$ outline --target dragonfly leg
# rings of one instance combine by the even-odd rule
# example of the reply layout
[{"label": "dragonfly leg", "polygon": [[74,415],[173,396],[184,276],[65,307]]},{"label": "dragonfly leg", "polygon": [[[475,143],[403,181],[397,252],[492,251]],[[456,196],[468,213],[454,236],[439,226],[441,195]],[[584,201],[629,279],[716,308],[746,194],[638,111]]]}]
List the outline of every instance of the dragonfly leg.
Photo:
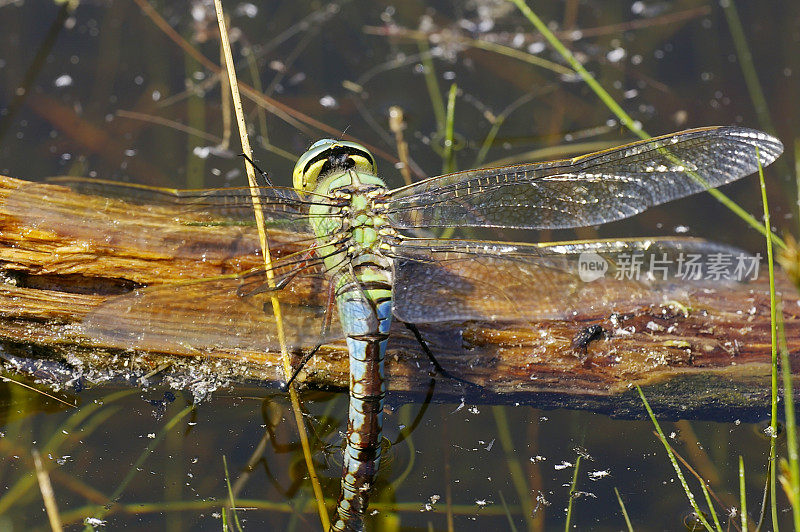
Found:
[{"label": "dragonfly leg", "polygon": [[260,168],[256,164],[246,153],[238,154],[245,159],[263,178],[265,181],[267,186],[272,187],[273,185],[270,180],[267,173]]},{"label": "dragonfly leg", "polygon": [[434,366],[437,372],[444,377],[472,386],[479,386],[478,384],[462,379],[451,374],[441,366],[425,341],[416,325],[408,322],[402,322],[412,333],[419,344]]},{"label": "dragonfly leg", "polygon": [[[332,282],[329,287],[325,316],[322,324],[321,337],[325,337],[331,325],[332,310],[335,300],[335,292],[334,285]],[[306,364],[317,352],[323,344],[319,343],[307,353],[303,357],[299,365],[294,369],[290,378],[285,384],[280,387],[283,389],[287,389],[292,383],[302,370]]]},{"label": "dragonfly leg", "polygon": [[322,343],[320,343],[307,353],[303,357],[298,366],[294,368],[291,376],[287,382],[280,387],[283,389],[288,389],[289,387],[303,369],[307,362],[315,355],[322,345]]}]

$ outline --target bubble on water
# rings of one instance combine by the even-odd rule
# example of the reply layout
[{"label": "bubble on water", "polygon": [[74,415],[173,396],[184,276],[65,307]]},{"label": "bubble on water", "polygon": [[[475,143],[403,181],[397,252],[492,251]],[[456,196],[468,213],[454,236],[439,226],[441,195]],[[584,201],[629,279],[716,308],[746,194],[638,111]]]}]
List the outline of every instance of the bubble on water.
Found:
[{"label": "bubble on water", "polygon": [[54,86],[60,88],[69,86],[73,84],[73,79],[70,75],[66,74],[62,74],[61,76],[57,77],[54,81]]}]

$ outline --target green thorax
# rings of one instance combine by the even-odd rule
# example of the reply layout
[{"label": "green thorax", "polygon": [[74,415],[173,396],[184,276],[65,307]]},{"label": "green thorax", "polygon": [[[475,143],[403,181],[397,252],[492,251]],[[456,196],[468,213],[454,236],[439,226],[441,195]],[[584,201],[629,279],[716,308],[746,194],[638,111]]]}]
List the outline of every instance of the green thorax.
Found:
[{"label": "green thorax", "polygon": [[335,198],[330,204],[322,204],[312,205],[309,211],[311,223],[319,247],[318,255],[325,257],[325,266],[330,273],[341,269],[343,264],[341,253],[335,253],[337,246],[347,251],[351,258],[357,260],[361,257],[381,255],[381,236],[393,231],[381,213],[382,209],[379,199],[386,189],[384,180],[373,174],[352,169],[334,171],[323,177],[316,188],[314,193]]}]

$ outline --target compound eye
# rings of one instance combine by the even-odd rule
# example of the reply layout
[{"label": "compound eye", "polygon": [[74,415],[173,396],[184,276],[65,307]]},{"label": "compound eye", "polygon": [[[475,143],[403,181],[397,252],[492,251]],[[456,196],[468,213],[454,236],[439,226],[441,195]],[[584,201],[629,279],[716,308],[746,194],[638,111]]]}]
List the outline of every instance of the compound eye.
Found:
[{"label": "compound eye", "polygon": [[324,154],[338,143],[332,139],[322,139],[311,146],[298,160],[293,171],[293,186],[300,193],[313,191],[316,186],[325,162]]},{"label": "compound eye", "polygon": [[354,153],[350,155],[350,159],[353,161],[355,170],[372,174],[378,173],[374,159],[370,153],[365,150],[361,153]]},{"label": "compound eye", "polygon": [[300,175],[300,182],[298,187],[297,177],[295,177],[294,187],[304,192],[312,192],[316,187],[321,173],[326,162],[325,160],[319,160],[307,166],[304,171]]},{"label": "compound eye", "polygon": [[331,139],[324,139],[317,142],[299,158],[293,172],[293,186],[300,194],[313,192],[318,185],[321,177],[331,171],[337,169],[341,170],[352,168],[360,172],[375,174],[377,170],[374,158],[370,152],[360,144],[347,141],[338,141]]}]

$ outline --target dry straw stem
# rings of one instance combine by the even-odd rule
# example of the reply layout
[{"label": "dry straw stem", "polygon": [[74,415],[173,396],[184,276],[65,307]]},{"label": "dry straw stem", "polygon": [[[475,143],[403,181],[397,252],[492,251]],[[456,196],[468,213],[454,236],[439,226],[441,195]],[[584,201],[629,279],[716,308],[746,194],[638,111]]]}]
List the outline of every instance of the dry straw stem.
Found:
[{"label": "dry straw stem", "polygon": [[47,471],[43,466],[40,453],[34,447],[31,452],[35,466],[38,481],[44,502],[52,532],[59,532],[63,530],[51,482]]},{"label": "dry straw stem", "polygon": [[[251,152],[238,86],[221,0],[215,0],[215,6],[220,32],[220,38],[223,48],[235,113],[240,134],[242,150],[247,157],[251,157]],[[313,464],[309,440],[305,428],[298,396],[295,387],[289,386],[289,393],[295,419],[318,510],[321,523],[324,530],[328,530],[330,526],[329,520],[320,483]],[[252,165],[245,164],[251,191],[254,210],[268,283],[270,287],[274,287],[270,253],[265,231],[263,213],[260,206],[260,199]],[[281,349],[285,378],[289,378],[292,372],[289,355],[286,347],[279,302],[274,296],[271,301],[277,324],[277,331]]]}]

